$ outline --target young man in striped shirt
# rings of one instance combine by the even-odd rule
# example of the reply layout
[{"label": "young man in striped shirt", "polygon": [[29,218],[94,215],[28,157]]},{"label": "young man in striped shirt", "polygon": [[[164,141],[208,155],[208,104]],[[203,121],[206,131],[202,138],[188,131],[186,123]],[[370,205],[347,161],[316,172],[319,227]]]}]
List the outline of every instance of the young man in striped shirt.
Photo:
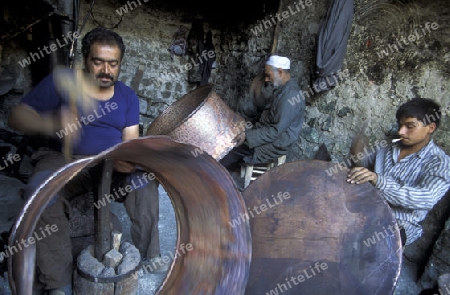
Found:
[{"label": "young man in striped shirt", "polygon": [[[410,244],[420,237],[423,231],[420,223],[425,217],[428,212],[445,194],[450,187],[450,157],[433,142],[432,135],[439,126],[441,117],[440,106],[431,99],[415,98],[402,105],[397,111],[396,116],[399,126],[399,141],[384,148],[376,149],[374,153],[367,155],[353,168],[349,172],[347,182],[354,184],[369,182],[377,188],[393,210],[394,214],[399,226],[403,245]],[[353,144],[352,149],[352,155],[362,151],[362,144]]]}]

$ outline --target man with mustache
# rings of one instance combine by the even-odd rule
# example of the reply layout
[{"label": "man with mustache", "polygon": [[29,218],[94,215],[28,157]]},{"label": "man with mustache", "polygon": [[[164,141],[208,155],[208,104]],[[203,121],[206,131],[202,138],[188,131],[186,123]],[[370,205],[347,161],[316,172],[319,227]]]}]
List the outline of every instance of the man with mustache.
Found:
[{"label": "man with mustache", "polygon": [[[11,110],[10,125],[26,134],[41,135],[59,140],[71,137],[73,159],[97,154],[121,142],[139,137],[139,99],[134,91],[118,80],[119,73],[125,50],[125,46],[121,37],[115,32],[101,28],[96,28],[86,34],[82,41],[82,51],[84,63],[84,70],[81,75],[87,84],[84,95],[93,102],[92,107],[88,108],[78,106],[78,111],[70,110],[68,94],[55,83],[61,75],[76,75],[81,73],[67,69],[52,73],[41,81],[34,89],[24,96],[21,102]],[[58,231],[36,243],[36,268],[34,282],[34,294],[66,295],[72,293],[72,256],[68,217],[70,210],[68,199],[96,188],[101,180],[102,166],[97,166],[81,172],[64,187],[59,197],[45,209],[38,222],[36,228],[56,224]],[[113,181],[118,180],[116,195],[121,199],[125,198],[124,203],[132,223],[131,234],[134,244],[139,250],[144,260],[153,262],[157,261],[156,265],[164,265],[162,270],[166,270],[167,266],[161,263],[158,226],[159,210],[158,182],[153,179],[144,179],[146,172],[137,170],[133,163],[115,160]],[[26,197],[30,196],[35,189],[57,169],[66,164],[64,157],[60,149],[46,149],[37,150],[32,157],[34,168],[26,190]],[[127,194],[123,189],[132,182],[133,190]]]},{"label": "man with mustache", "polygon": [[[377,188],[393,210],[399,227],[403,245],[409,245],[421,236],[423,230],[420,223],[432,208],[445,194],[450,187],[450,157],[433,142],[432,135],[439,126],[441,117],[440,107],[434,100],[423,98],[414,98],[399,107],[396,114],[396,118],[399,125],[398,133],[400,140],[386,147],[379,147],[361,159],[354,168],[349,171],[347,182],[354,184],[360,184],[369,182]],[[354,156],[363,153],[364,141],[358,138],[353,142],[351,152]]]},{"label": "man with mustache", "polygon": [[267,163],[283,155],[286,155],[289,148],[292,144],[298,140],[305,116],[305,100],[296,81],[291,79],[290,70],[290,60],[286,57],[278,55],[271,55],[265,65],[265,82],[272,85],[274,90],[259,118],[252,128],[245,130],[245,140],[244,144],[234,149],[220,161],[223,166],[230,170],[234,170],[237,163],[242,160],[246,163],[258,164],[259,163]]}]

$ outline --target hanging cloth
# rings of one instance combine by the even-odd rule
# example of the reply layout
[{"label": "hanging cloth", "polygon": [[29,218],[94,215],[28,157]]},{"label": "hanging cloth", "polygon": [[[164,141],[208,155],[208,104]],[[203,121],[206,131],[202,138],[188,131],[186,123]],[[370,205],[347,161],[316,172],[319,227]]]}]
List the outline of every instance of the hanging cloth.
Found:
[{"label": "hanging cloth", "polygon": [[[338,70],[342,69],[343,63],[347,48],[348,41],[353,19],[354,11],[354,0],[332,0],[332,3],[328,9],[326,14],[322,22],[317,44],[316,61],[312,79],[312,85],[316,93],[328,90],[334,87],[336,83]],[[325,82],[326,87],[323,87]]]}]

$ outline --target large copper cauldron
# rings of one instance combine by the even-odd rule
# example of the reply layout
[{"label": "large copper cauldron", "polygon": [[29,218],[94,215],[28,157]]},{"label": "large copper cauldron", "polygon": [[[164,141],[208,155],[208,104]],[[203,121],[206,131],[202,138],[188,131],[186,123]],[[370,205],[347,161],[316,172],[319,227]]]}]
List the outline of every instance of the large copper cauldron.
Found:
[{"label": "large copper cauldron", "polygon": [[[200,148],[217,160],[223,158],[233,147],[242,143],[244,139],[243,134],[245,127],[245,120],[239,115],[231,110],[216,93],[212,84],[208,84],[197,88],[182,97],[162,112],[148,127],[146,135],[169,135],[173,140],[194,145]],[[198,152],[193,151],[193,154],[198,154]]]},{"label": "large copper cauldron", "polygon": [[[178,235],[175,249],[180,249],[180,245],[192,244],[192,249],[175,257],[166,277],[157,291],[157,295],[177,295],[181,294],[204,295],[243,295],[249,273],[251,253],[251,240],[250,227],[248,223],[233,227],[231,221],[238,220],[245,212],[245,204],[241,195],[237,190],[229,173],[214,159],[206,153],[191,158],[192,146],[176,142],[165,136],[152,136],[133,139],[119,144],[97,155],[70,163],[56,172],[28,199],[12,229],[9,245],[17,245],[16,241],[29,241],[36,227],[36,223],[46,206],[56,198],[56,194],[73,176],[86,167],[94,165],[106,159],[115,159],[138,163],[146,171],[153,171],[158,181],[163,185],[171,200],[176,214]],[[10,287],[13,295],[31,295],[35,265],[35,243],[14,254],[8,260],[8,274]]]}]

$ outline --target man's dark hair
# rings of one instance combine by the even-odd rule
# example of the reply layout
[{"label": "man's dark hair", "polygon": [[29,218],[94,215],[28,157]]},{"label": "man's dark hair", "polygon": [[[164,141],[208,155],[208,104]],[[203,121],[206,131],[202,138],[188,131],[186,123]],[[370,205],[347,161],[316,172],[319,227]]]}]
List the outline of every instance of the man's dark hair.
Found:
[{"label": "man's dark hair", "polygon": [[121,52],[121,59],[122,61],[125,51],[125,46],[121,36],[115,32],[104,28],[99,27],[92,30],[85,35],[82,40],[82,55],[85,60],[89,54],[91,45],[94,43],[98,43],[104,45],[118,46]]},{"label": "man's dark hair", "polygon": [[420,121],[425,125],[427,125],[433,122],[436,124],[436,128],[438,128],[440,124],[441,112],[440,105],[431,99],[425,98],[413,98],[399,107],[397,111],[396,116],[397,122],[404,118],[409,118],[407,117],[415,118]]}]

